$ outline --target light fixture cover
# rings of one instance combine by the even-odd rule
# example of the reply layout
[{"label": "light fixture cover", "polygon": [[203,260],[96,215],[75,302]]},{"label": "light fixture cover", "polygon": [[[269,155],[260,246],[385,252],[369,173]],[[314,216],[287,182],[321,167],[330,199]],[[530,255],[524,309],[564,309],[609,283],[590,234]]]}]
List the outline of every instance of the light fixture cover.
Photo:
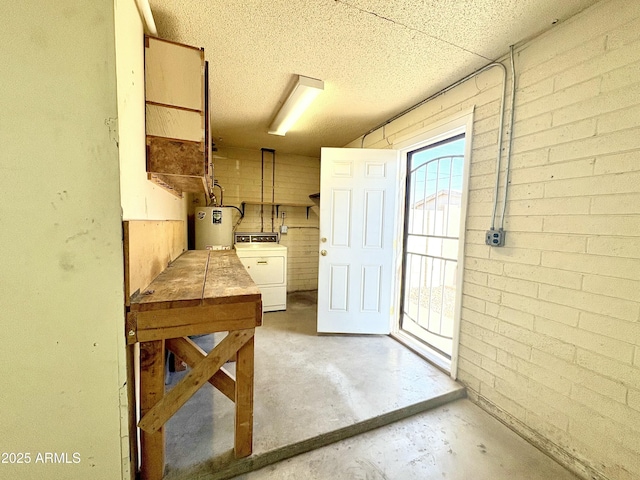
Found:
[{"label": "light fixture cover", "polygon": [[298,75],[298,80],[292,91],[278,112],[268,131],[269,134],[284,136],[286,133],[294,124],[324,88],[324,82],[320,80]]}]

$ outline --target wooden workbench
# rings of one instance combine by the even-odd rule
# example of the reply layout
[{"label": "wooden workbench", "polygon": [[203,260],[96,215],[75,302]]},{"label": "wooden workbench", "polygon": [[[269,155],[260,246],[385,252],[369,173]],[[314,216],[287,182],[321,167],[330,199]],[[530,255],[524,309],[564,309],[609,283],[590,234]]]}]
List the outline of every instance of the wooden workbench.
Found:
[{"label": "wooden workbench", "polygon": [[[235,403],[235,431],[234,450],[236,457],[248,456],[252,453],[253,408],[254,332],[262,320],[261,294],[233,251],[204,251],[185,251],[155,278],[148,286],[132,295],[127,316],[127,337],[129,343],[140,342],[140,386],[141,474],[143,480],[161,480],[164,472],[164,424],[207,381]],[[192,368],[187,375],[165,394],[165,349],[169,350]],[[224,331],[229,333],[208,355],[200,349],[188,336]],[[236,357],[236,377],[234,378],[221,368],[228,360]]]}]

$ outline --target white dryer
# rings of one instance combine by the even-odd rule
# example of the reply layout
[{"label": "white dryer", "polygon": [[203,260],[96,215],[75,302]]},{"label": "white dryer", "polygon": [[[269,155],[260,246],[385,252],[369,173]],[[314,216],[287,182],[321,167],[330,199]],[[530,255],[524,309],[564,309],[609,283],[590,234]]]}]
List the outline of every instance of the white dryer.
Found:
[{"label": "white dryer", "polygon": [[278,233],[236,233],[234,246],[238,257],[262,293],[263,311],[267,312],[272,311],[286,310],[287,278],[287,247],[278,243],[279,239]]}]

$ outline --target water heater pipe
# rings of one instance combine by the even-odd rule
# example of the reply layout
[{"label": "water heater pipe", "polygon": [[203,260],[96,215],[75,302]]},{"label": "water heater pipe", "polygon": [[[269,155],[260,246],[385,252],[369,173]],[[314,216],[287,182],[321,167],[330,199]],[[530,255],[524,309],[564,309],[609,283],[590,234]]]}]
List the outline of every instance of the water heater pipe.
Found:
[{"label": "water heater pipe", "polygon": [[223,198],[224,190],[222,186],[218,183],[214,181],[213,186],[215,189],[216,185],[220,190],[220,200],[219,205],[215,205],[215,203],[214,201],[214,206],[220,206],[220,207],[224,206]]}]

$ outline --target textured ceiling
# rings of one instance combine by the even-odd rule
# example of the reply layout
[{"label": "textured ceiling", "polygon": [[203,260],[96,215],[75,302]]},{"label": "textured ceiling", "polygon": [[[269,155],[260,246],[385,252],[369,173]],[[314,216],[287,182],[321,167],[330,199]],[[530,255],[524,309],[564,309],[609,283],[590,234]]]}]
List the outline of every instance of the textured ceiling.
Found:
[{"label": "textured ceiling", "polygon": [[[150,0],[160,37],[205,48],[205,54],[210,66],[211,121],[214,141],[219,145],[257,149],[272,148],[284,153],[319,156],[320,146],[343,146],[382,122],[493,60],[507,53],[510,45],[549,29],[555,21],[562,21],[598,1],[591,0],[230,0]],[[325,90],[285,137],[268,136],[267,129],[298,74],[325,81]]]}]

